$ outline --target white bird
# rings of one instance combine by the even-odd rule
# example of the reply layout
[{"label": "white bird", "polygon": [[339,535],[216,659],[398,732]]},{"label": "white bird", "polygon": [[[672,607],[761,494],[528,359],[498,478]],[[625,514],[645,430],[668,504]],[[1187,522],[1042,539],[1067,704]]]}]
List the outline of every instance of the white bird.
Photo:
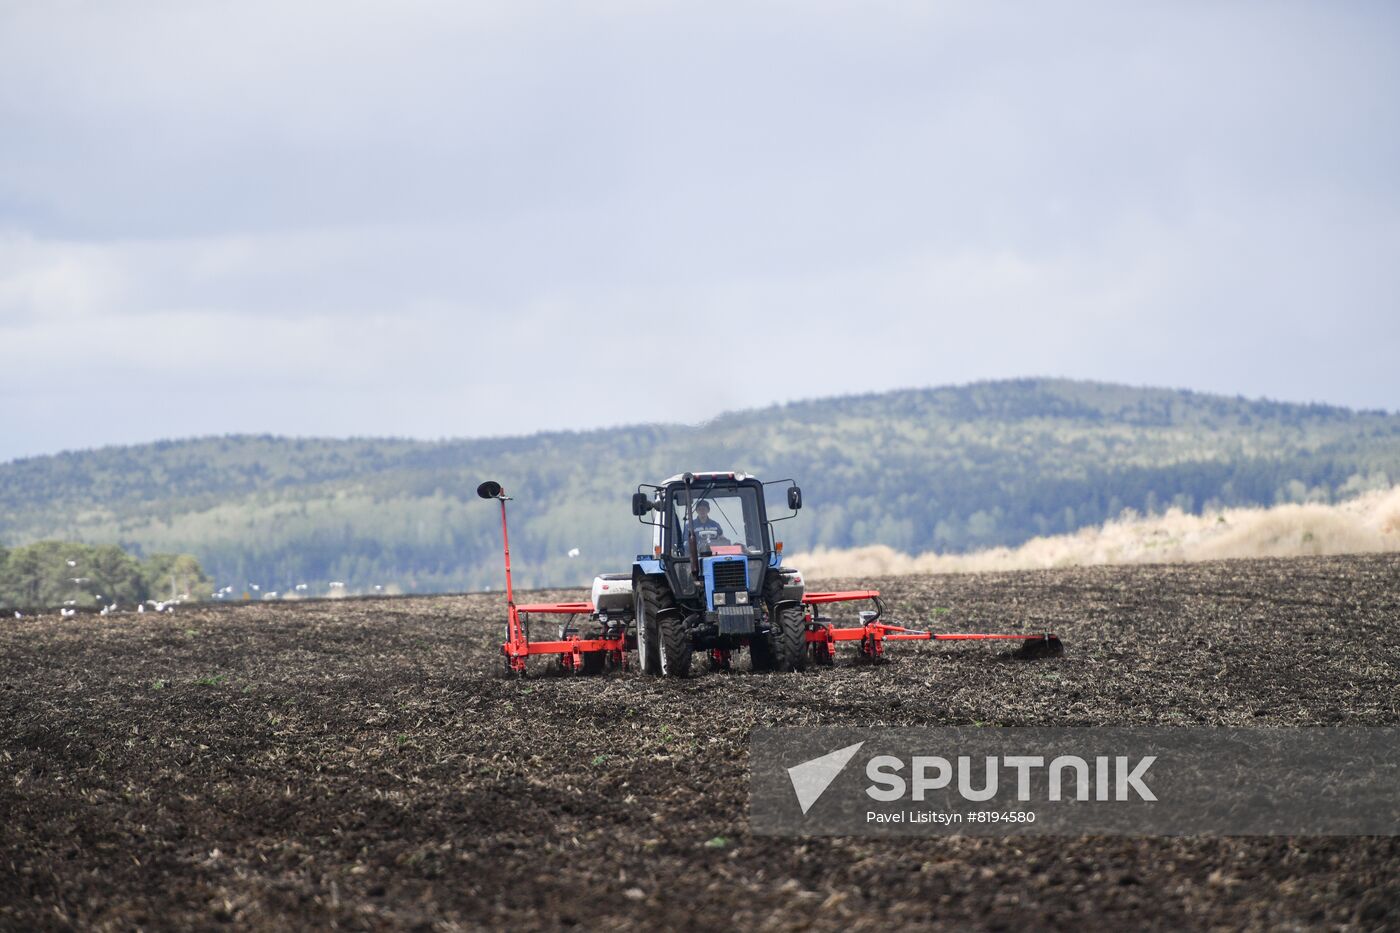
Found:
[{"label": "white bird", "polygon": [[95,593],[94,598],[98,600],[102,600],[104,598],[103,594],[96,594]]},{"label": "white bird", "polygon": [[99,614],[102,616],[108,615],[109,611],[108,607],[104,605],[101,609]]},{"label": "white bird", "polygon": [[69,578],[73,583],[77,584],[81,584],[89,581],[90,578],[79,577],[77,578]]},{"label": "white bird", "polygon": [[23,617],[22,613],[18,611],[15,611],[14,616],[17,619],[22,619]]},{"label": "white bird", "polygon": [[68,567],[76,567],[76,560],[67,560],[66,562]]},{"label": "white bird", "polygon": [[259,584],[252,583],[248,583],[251,590],[258,591],[260,588]]},{"label": "white bird", "polygon": [[138,613],[145,613],[145,604],[138,604]]},{"label": "white bird", "polygon": [[332,588],[343,588],[346,584],[343,582],[337,581],[333,581],[328,584]]},{"label": "white bird", "polygon": [[76,609],[69,609],[65,608],[61,610],[61,617],[70,617],[76,614]]},{"label": "white bird", "polygon": [[173,614],[173,607],[169,606],[165,607],[165,612]]},{"label": "white bird", "polygon": [[575,558],[579,556],[580,552],[579,548],[575,547],[568,551],[568,557]]},{"label": "white bird", "polygon": [[66,600],[63,605],[66,606],[72,606],[76,605],[76,600]]},{"label": "white bird", "polygon": [[274,599],[278,597],[278,593],[275,591],[270,591],[263,595],[263,599],[267,600]]},{"label": "white bird", "polygon": [[295,585],[295,591],[305,591],[308,589],[308,585],[304,583]]},{"label": "white bird", "polygon": [[381,585],[375,585],[374,587],[375,591],[381,591],[383,590],[383,586]]}]

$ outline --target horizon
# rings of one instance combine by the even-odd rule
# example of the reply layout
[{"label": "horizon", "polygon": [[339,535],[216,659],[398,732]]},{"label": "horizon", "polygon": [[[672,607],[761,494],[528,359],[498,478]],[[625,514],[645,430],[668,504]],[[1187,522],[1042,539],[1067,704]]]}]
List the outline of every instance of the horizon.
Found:
[{"label": "horizon", "polygon": [[528,432],[430,437],[403,435],[336,435],[288,434],[265,431],[235,432],[162,437],[22,455],[0,460],[0,466],[40,459],[118,449],[222,439],[263,438],[280,441],[369,441],[441,444],[531,438],[554,435],[575,435],[652,426],[699,429],[726,416],[804,404],[916,392],[926,392],[1022,382],[1062,382],[1146,391],[1180,393],[1307,408],[1314,407],[1345,411],[1360,415],[1394,416],[1400,413],[1400,409],[1366,408],[1315,400],[1306,401],[1197,390],[1189,388],[1046,376],[1028,376],[972,380],[964,382],[902,387],[866,392],[849,392],[781,401],[744,408],[728,409],[700,422],[669,421],[623,422],[578,429],[545,427]]}]

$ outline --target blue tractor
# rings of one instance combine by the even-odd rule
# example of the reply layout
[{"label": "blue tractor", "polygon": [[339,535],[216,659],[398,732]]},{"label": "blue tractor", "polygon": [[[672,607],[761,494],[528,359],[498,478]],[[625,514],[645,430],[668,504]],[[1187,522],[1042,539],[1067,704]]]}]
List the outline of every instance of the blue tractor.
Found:
[{"label": "blue tractor", "polygon": [[[803,504],[801,490],[791,479],[766,483],[741,472],[680,473],[659,485],[641,484],[633,498],[633,514],[653,528],[652,553],[637,556],[630,576],[636,647],[642,673],[675,677],[688,675],[696,651],[707,654],[711,669],[728,669],[732,653],[747,648],[754,671],[801,671],[808,661],[802,578],[796,570],[781,565],[781,543],[775,540],[773,522],[792,518]],[[784,487],[789,514],[770,519],[767,509],[767,492],[780,493]]]}]

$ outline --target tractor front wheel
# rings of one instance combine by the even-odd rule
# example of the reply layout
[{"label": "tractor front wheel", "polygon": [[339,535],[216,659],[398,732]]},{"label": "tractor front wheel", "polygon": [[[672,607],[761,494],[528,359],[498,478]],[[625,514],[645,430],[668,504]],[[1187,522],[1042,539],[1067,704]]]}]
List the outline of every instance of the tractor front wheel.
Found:
[{"label": "tractor front wheel", "polygon": [[660,616],[657,621],[659,656],[661,675],[669,677],[684,677],[688,675],[692,661],[693,647],[690,636],[685,627],[679,612],[671,611]]},{"label": "tractor front wheel", "polygon": [[800,603],[790,603],[781,606],[770,613],[769,651],[774,669],[780,671],[803,671],[807,663],[805,611]]}]

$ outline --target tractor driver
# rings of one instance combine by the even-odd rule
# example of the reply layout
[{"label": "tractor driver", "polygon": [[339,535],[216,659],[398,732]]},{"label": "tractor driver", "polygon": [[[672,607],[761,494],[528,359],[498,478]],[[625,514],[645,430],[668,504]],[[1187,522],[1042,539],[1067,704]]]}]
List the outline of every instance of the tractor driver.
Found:
[{"label": "tractor driver", "polygon": [[702,500],[694,504],[694,518],[685,525],[684,536],[688,542],[690,533],[693,529],[701,546],[714,543],[718,539],[722,541],[724,537],[721,525],[709,517],[709,502]]}]

